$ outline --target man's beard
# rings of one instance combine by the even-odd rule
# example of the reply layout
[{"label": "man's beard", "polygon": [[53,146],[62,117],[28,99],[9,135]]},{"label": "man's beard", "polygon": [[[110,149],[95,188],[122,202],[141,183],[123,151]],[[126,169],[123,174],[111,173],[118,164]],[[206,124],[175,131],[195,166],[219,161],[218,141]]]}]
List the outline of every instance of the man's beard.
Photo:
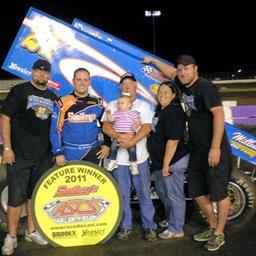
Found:
[{"label": "man's beard", "polygon": [[42,86],[47,86],[47,81],[40,79],[36,79],[35,81],[37,85]]}]

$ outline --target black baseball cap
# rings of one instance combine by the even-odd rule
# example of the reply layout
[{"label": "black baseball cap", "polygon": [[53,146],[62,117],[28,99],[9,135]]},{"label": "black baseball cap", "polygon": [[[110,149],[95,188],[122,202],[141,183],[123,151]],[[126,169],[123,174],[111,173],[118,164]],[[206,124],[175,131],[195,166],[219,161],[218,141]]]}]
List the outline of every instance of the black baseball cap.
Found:
[{"label": "black baseball cap", "polygon": [[120,79],[120,84],[124,81],[122,80],[129,79],[130,79],[134,81],[137,81],[135,77],[132,73],[128,72],[124,74],[123,74]]},{"label": "black baseball cap", "polygon": [[43,59],[39,59],[34,63],[32,68],[34,69],[38,69],[50,72],[51,70],[51,65],[47,60]]},{"label": "black baseball cap", "polygon": [[176,63],[176,67],[180,64],[184,65],[185,66],[192,64],[196,65],[196,61],[195,60],[192,56],[183,54],[184,55],[181,55],[177,58]]}]

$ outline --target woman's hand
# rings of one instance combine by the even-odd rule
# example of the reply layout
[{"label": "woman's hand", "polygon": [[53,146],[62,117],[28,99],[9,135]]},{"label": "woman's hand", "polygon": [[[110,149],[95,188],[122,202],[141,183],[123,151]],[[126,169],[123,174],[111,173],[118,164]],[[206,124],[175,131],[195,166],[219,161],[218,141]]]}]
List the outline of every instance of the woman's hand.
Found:
[{"label": "woman's hand", "polygon": [[162,176],[165,177],[170,176],[171,175],[170,171],[170,167],[169,166],[167,167],[163,167],[162,172]]}]

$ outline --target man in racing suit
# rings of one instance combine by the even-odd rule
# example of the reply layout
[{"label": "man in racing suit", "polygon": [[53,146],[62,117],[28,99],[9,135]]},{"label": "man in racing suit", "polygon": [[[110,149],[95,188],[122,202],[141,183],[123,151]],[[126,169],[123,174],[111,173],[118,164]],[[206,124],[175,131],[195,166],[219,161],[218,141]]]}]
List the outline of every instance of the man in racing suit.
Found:
[{"label": "man in racing suit", "polygon": [[79,68],[74,71],[73,83],[74,87],[74,91],[69,95],[63,97],[58,100],[55,105],[51,121],[50,138],[52,146],[52,150],[56,160],[56,164],[59,166],[64,166],[68,160],[84,160],[98,164],[102,159],[108,155],[110,142],[111,142],[110,138],[103,134],[104,139],[103,143],[98,137],[101,130],[98,124],[104,110],[102,103],[102,99],[96,97],[89,94],[88,90],[90,83],[90,72],[84,68]]}]

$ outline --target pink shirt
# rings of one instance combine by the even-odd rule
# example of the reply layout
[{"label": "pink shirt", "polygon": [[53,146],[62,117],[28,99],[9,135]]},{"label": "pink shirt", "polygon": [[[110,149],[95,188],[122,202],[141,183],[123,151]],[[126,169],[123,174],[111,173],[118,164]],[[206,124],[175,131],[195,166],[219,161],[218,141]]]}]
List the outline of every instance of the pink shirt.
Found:
[{"label": "pink shirt", "polygon": [[131,133],[132,133],[135,131],[132,127],[133,124],[139,116],[139,112],[135,110],[129,110],[131,111],[124,112],[120,112],[118,111],[114,112],[113,116],[114,118],[114,123],[113,127],[116,132]]}]

